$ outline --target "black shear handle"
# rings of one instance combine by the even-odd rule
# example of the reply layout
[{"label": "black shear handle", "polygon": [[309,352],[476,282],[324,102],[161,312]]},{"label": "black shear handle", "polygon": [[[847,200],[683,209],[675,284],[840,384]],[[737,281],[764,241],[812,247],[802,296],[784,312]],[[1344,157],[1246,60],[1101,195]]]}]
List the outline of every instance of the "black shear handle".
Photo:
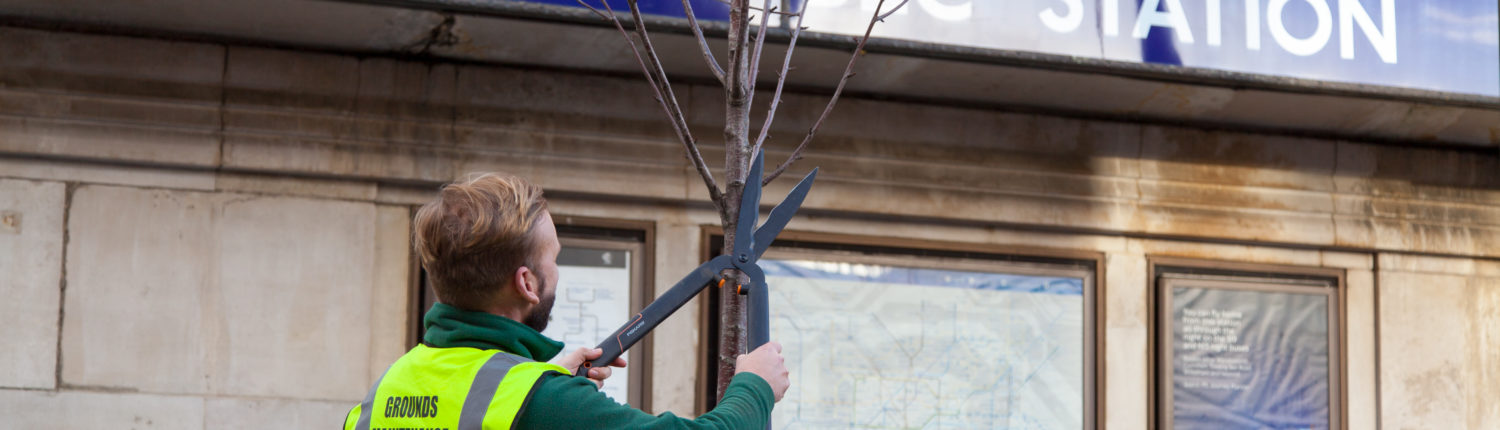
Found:
[{"label": "black shear handle", "polygon": [[[651,307],[639,314],[596,347],[604,352],[595,360],[585,362],[575,371],[575,375],[587,376],[588,370],[593,367],[603,367],[607,366],[645,336],[660,320],[647,325],[645,316]],[[749,320],[747,326],[748,342],[748,350],[753,350],[769,342],[769,311],[767,287],[763,285],[748,291],[748,305]]]},{"label": "black shear handle", "polygon": [[591,361],[585,361],[573,374],[586,377],[589,369],[593,367],[606,367],[625,352],[628,348],[638,342],[648,332],[650,328],[641,328],[644,313],[635,316],[630,322],[620,328],[612,335],[600,343],[596,348],[604,350],[600,357]]},{"label": "black shear handle", "polygon": [[687,302],[716,278],[719,271],[732,267],[728,256],[719,256],[693,270],[670,289],[648,305],[638,314],[595,347],[604,351],[600,357],[584,364],[577,369],[575,375],[587,376],[586,372],[592,367],[606,367]]}]

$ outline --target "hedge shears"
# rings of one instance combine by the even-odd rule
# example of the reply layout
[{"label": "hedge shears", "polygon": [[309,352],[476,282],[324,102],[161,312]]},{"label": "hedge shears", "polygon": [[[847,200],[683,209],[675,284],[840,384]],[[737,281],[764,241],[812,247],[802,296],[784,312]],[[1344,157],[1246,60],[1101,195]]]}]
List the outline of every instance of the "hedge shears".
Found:
[{"label": "hedge shears", "polygon": [[753,350],[769,341],[769,299],[763,271],[756,263],[799,209],[817,174],[816,168],[806,175],[771,212],[764,224],[756,229],[762,185],[764,153],[756,156],[748,173],[738,214],[733,250],[729,254],[717,256],[696,268],[597,346],[603,353],[599,358],[583,364],[574,374],[585,375],[589,368],[607,366],[707,286],[716,282],[721,289],[727,280],[720,276],[726,270],[733,269],[743,272],[750,281],[747,286],[733,280],[735,293],[748,296],[748,349]]}]

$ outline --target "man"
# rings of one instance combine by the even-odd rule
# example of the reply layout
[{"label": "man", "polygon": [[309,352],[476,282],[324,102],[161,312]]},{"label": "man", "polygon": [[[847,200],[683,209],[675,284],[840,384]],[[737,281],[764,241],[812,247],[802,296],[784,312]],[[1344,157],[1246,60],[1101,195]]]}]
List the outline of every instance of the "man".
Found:
[{"label": "man", "polygon": [[[582,428],[766,429],[774,402],[779,401],[790,384],[778,344],[772,342],[738,358],[736,373],[716,408],[693,421],[666,413],[656,416],[616,403],[597,390],[612,372],[610,368],[592,368],[584,378],[570,374],[585,361],[600,357],[601,349],[581,349],[559,356],[563,343],[542,336],[555,298],[558,275],[556,259],[561,247],[541,189],[519,177],[487,174],[444,186],[437,199],[421,208],[414,219],[414,244],[439,302],[424,316],[424,341],[394,363],[362,402],[347,414],[345,430],[396,429],[553,429]],[[616,359],[612,366],[624,367],[624,359]]]}]

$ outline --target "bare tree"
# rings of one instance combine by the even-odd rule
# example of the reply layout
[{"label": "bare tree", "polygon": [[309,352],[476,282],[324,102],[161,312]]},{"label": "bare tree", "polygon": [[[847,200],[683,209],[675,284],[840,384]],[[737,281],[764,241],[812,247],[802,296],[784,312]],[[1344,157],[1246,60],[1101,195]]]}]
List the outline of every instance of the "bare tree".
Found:
[{"label": "bare tree", "polygon": [[[887,11],[884,0],[880,0],[841,77],[825,108],[787,159],[760,178],[748,178],[750,165],[756,154],[762,151],[779,105],[798,38],[806,28],[802,26],[807,0],[795,12],[779,11],[771,0],[763,0],[760,8],[752,7],[749,0],[723,0],[730,6],[728,40],[727,67],[721,66],[707,40],[688,0],[682,0],[685,14],[708,68],[724,88],[726,103],[724,133],[726,186],[721,189],[700,151],[647,30],[637,0],[627,0],[634,29],[628,30],[607,0],[577,0],[581,4],[612,24],[628,44],[664,113],[685,150],[687,157],[701,176],[719,213],[725,236],[722,252],[728,253],[734,247],[738,210],[746,181],[757,180],[767,185],[802,157],[803,153],[837,102],[853,71],[874,26],[904,6],[908,0],[903,0]],[[751,112],[758,81],[759,65],[772,13],[792,23],[787,49],[776,79],[776,86],[758,134],[752,137]],[[722,395],[733,374],[735,358],[746,350],[745,305],[739,294],[721,294],[718,364],[718,397]],[[743,273],[725,273],[746,284]],[[594,7],[588,1],[600,1],[604,10]]]}]

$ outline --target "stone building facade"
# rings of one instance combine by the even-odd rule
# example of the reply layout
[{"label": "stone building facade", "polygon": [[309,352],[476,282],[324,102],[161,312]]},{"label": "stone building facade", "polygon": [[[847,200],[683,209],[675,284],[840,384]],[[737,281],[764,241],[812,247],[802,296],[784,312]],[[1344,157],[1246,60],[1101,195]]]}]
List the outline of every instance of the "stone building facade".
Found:
[{"label": "stone building facade", "polygon": [[[14,428],[326,428],[336,424],[386,367],[409,347],[415,286],[410,241],[410,215],[440,184],[474,171],[504,171],[532,178],[547,190],[555,216],[642,222],[653,226],[652,286],[661,292],[703,258],[705,227],[718,223],[699,180],[638,78],[629,74],[446,58],[418,58],[201,37],[171,37],[26,24],[0,27],[0,309],[0,416]],[[1488,142],[1460,142],[1428,119],[1445,111],[1410,109],[1347,135],[1217,123],[1183,113],[1180,121],[1078,114],[1056,110],[853,96],[843,101],[793,175],[817,165],[823,172],[792,231],[995,250],[1038,248],[1099,255],[1096,417],[1102,429],[1143,429],[1152,426],[1151,260],[1169,258],[1336,270],[1343,274],[1343,398],[1346,429],[1500,429],[1500,146],[1491,123]],[[665,371],[702,367],[702,306],[688,305],[654,333],[650,409],[694,416],[701,406],[701,373]],[[789,95],[768,154],[779,160],[823,105],[815,91]],[[689,80],[678,89],[700,136],[718,136],[721,91]],[[1464,109],[1494,116],[1500,103]],[[782,195],[792,180],[781,180],[766,195]],[[722,151],[706,143],[705,159],[720,160]]]}]

